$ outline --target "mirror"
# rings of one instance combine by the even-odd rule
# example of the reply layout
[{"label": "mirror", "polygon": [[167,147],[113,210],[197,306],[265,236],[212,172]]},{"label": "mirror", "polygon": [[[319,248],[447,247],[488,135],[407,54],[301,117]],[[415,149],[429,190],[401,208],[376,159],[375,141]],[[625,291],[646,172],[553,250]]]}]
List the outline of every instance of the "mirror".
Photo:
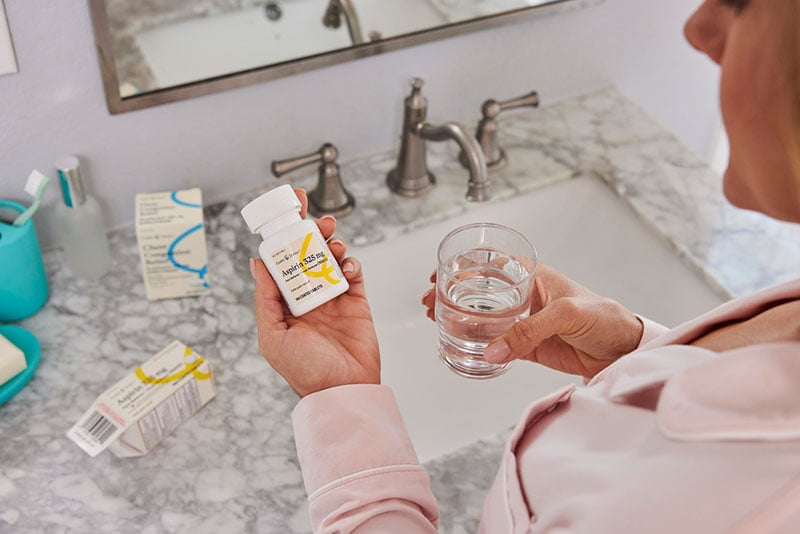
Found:
[{"label": "mirror", "polygon": [[299,72],[519,20],[526,17],[550,13],[576,3],[585,4],[592,0],[149,0],[89,0],[92,19],[108,106],[111,113],[125,112],[277,78]]}]

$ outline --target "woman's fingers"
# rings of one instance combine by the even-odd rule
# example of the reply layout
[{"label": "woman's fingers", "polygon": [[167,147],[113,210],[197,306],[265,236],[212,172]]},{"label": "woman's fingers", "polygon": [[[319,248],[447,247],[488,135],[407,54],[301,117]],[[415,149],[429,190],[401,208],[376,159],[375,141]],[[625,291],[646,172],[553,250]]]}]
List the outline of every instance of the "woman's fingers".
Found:
[{"label": "woman's fingers", "polygon": [[[435,322],[435,317],[434,310],[436,298],[435,285],[434,287],[425,292],[422,297],[421,302],[426,308],[426,316],[431,320]],[[437,273],[435,269],[430,276],[429,279],[434,285],[436,283]]]},{"label": "woman's fingers", "polygon": [[[321,233],[326,240],[332,236],[336,229],[336,219],[331,215],[324,215],[315,221]],[[293,189],[301,204],[301,209],[300,214],[302,218],[307,218],[308,212],[308,196],[305,190],[301,188]]]},{"label": "woman's fingers", "polygon": [[328,241],[328,245],[337,262],[341,265],[346,255],[347,249],[346,244],[341,240],[337,238],[334,238]]},{"label": "woman's fingers", "polygon": [[256,321],[260,329],[268,330],[285,329],[285,311],[283,302],[278,288],[270,275],[261,259],[254,259],[250,258],[250,270],[255,280],[254,304]]},{"label": "woman's fingers", "polygon": [[346,244],[340,239],[332,237],[335,232],[337,225],[335,217],[331,215],[325,215],[315,221],[324,239],[327,240],[328,245],[333,255],[337,262],[341,263],[346,254]]},{"label": "woman's fingers", "polygon": [[336,229],[337,225],[335,217],[329,215],[325,215],[315,221],[324,239],[328,240],[334,233]]},{"label": "woman's fingers", "polygon": [[301,210],[300,212],[301,218],[306,218],[307,214],[308,201],[308,197],[306,191],[301,188],[295,188],[294,191],[301,203]]},{"label": "woman's fingers", "polygon": [[583,294],[595,294],[583,286],[572,280],[563,274],[547,265],[540,263],[537,268],[535,278],[539,286],[537,289],[543,296],[546,295],[545,300],[550,300],[554,301],[558,299],[573,297]]},{"label": "woman's fingers", "polygon": [[350,286],[347,293],[352,296],[366,299],[366,294],[362,266],[360,262],[355,258],[349,257],[343,259],[341,262],[342,271]]},{"label": "woman's fingers", "polygon": [[429,318],[433,319],[432,312],[435,306],[436,297],[434,287],[425,293],[422,298],[421,303],[427,308],[426,313]]},{"label": "woman's fingers", "polygon": [[280,293],[274,281],[268,272],[264,263],[260,258],[251,258],[249,267],[252,276],[255,281],[255,293],[258,298],[267,299],[280,299]]},{"label": "woman's fingers", "polygon": [[541,278],[537,276],[534,280],[533,287],[531,293],[531,314],[535,313],[539,311],[549,304],[551,298]]}]

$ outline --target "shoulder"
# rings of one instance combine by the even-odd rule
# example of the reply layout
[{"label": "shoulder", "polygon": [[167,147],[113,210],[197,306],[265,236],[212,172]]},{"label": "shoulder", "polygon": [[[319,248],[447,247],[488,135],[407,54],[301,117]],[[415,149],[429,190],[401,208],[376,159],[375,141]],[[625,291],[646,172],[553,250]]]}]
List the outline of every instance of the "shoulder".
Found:
[{"label": "shoulder", "polygon": [[768,440],[800,439],[800,341],[754,345],[725,352],[682,370],[667,380],[661,393],[657,408],[660,429],[669,437],[688,440],[706,439],[739,440],[745,439]]}]

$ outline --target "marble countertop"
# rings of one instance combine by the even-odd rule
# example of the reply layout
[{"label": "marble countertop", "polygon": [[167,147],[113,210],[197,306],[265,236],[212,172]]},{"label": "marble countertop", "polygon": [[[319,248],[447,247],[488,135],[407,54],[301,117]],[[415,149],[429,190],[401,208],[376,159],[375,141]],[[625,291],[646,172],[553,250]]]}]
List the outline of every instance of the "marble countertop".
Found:
[{"label": "marble countertop", "polygon": [[[45,309],[20,325],[37,335],[42,345],[42,363],[30,384],[0,410],[0,532],[308,532],[305,498],[291,431],[290,414],[296,402],[294,394],[258,355],[248,258],[255,255],[258,239],[247,233],[237,211],[265,187],[205,208],[212,292],[208,297],[148,302],[145,298],[133,228],[111,233],[113,271],[95,284],[72,278],[58,249],[44,254],[52,295]],[[721,194],[720,180],[676,139],[613,88],[529,110],[511,113],[501,119],[501,141],[513,163],[494,177],[494,202],[584,172],[596,172],[664,239],[722,296],[735,296],[797,276],[800,259],[800,229],[727,206]],[[182,340],[216,366],[218,396],[145,457],[121,460],[106,452],[92,459],[66,438],[65,433],[101,392],[174,339]],[[438,177],[437,188],[424,199],[406,200],[387,192],[383,176],[394,165],[394,150],[341,164],[343,176],[359,204],[354,214],[340,221],[340,232],[356,256],[359,249],[473,208],[465,199],[467,174],[455,161],[456,150],[448,144],[436,144],[429,150],[429,165]],[[442,532],[472,532],[476,528],[484,495],[493,479],[505,433],[427,463],[442,510]],[[313,187],[313,175],[292,178],[295,185]]]}]

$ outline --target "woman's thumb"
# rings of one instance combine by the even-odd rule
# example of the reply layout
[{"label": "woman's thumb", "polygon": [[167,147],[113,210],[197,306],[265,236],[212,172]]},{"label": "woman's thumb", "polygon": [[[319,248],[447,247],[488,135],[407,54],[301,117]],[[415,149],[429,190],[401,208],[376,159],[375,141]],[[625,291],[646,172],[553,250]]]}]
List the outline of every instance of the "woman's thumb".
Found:
[{"label": "woman's thumb", "polygon": [[531,353],[545,340],[557,334],[559,330],[559,319],[552,306],[547,306],[540,311],[516,323],[500,338],[492,342],[485,350],[484,357],[490,363],[502,363],[518,357],[522,357]]}]

